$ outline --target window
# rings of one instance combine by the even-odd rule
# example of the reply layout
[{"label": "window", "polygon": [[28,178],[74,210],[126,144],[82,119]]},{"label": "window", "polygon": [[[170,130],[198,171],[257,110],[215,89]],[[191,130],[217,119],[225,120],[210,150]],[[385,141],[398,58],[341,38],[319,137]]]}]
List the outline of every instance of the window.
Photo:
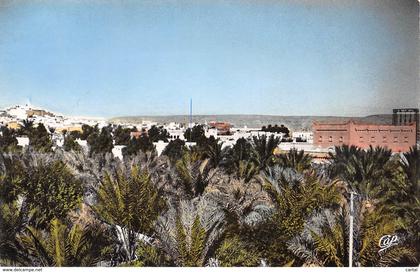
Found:
[{"label": "window", "polygon": [[397,143],[398,141],[398,137],[396,136],[394,136],[394,141],[392,142]]},{"label": "window", "polygon": [[317,141],[322,142],[322,136],[319,136],[319,140]]},{"label": "window", "polygon": [[332,142],[332,136],[329,136],[329,142]]},{"label": "window", "polygon": [[386,143],[387,141],[387,137],[385,136],[383,136],[383,142]]},{"label": "window", "polygon": [[363,136],[360,136],[359,138],[359,142],[363,142],[364,141]]},{"label": "window", "polygon": [[372,136],[371,138],[371,142],[375,142],[375,136]]},{"label": "window", "polygon": [[341,144],[343,141],[343,136],[340,136],[339,141]]},{"label": "window", "polygon": [[405,136],[404,138],[404,142],[407,143],[408,143],[408,136]]}]

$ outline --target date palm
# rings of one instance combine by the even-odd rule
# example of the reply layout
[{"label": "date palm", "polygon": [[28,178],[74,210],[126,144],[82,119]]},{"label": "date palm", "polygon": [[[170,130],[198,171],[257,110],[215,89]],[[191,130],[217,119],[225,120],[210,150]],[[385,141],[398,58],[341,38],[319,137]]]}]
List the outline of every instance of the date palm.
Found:
[{"label": "date palm", "polygon": [[28,226],[23,232],[17,235],[17,239],[20,245],[24,250],[25,254],[29,258],[29,262],[20,263],[23,265],[36,266],[94,266],[103,259],[108,248],[104,238],[101,234],[97,226],[92,225],[82,226],[76,223],[70,228],[57,219],[53,219],[48,232]]},{"label": "date palm", "polygon": [[193,198],[202,195],[216,173],[219,172],[219,169],[210,167],[209,163],[209,159],[202,160],[198,158],[195,152],[187,152],[175,163],[175,171],[176,179],[179,183],[181,190],[187,198]]},{"label": "date palm", "polygon": [[343,145],[345,146],[335,147],[335,154],[330,154],[333,167],[333,177],[337,177],[346,182],[351,189],[361,194],[366,198],[375,198],[381,195],[382,193],[380,186],[383,181],[390,176],[393,168],[388,166],[391,162],[391,151],[388,149],[380,147],[371,147],[366,151],[356,147]]},{"label": "date palm", "polygon": [[235,174],[238,179],[243,179],[247,182],[257,175],[259,171],[258,165],[251,159],[252,151],[252,146],[250,142],[244,138],[239,138],[233,146],[233,147],[226,149],[226,156],[224,166],[225,171],[230,174]]},{"label": "date palm", "polygon": [[156,239],[158,240],[158,245],[173,261],[178,266],[204,266],[214,254],[215,249],[218,245],[219,239],[223,231],[224,217],[223,210],[210,198],[206,196],[189,200],[184,200],[175,204],[163,215],[159,219],[156,227],[157,231]]},{"label": "date palm", "polygon": [[315,175],[304,175],[291,168],[283,168],[277,165],[267,169],[261,176],[261,181],[265,190],[269,195],[274,206],[274,210],[271,217],[258,225],[247,234],[251,237],[254,237],[253,242],[255,248],[262,252],[262,257],[266,258],[270,265],[278,266],[285,265],[293,261],[292,255],[287,248],[287,242],[303,230],[305,219],[315,211],[320,209],[336,207],[340,200],[339,194],[334,183],[328,184],[321,184]]},{"label": "date palm", "polygon": [[26,216],[26,210],[24,205],[18,201],[14,201],[9,203],[0,203],[0,230],[1,228],[0,237],[0,265],[3,266],[31,265],[30,262],[25,253],[24,250],[17,239],[16,235],[24,230],[27,223]]},{"label": "date palm", "polygon": [[287,168],[293,168],[300,172],[310,169],[312,160],[310,156],[307,154],[305,154],[303,150],[298,151],[298,150],[293,148],[293,149],[288,150],[290,151],[284,154],[280,154],[278,160],[279,160],[279,164]]},{"label": "date palm", "polygon": [[123,261],[128,262],[132,261],[136,259],[135,253],[138,241],[142,235],[151,236],[154,232],[153,226],[160,212],[164,210],[165,204],[158,191],[151,182],[150,174],[145,170],[141,171],[137,167],[133,166],[128,173],[122,169],[118,170],[114,175],[107,173],[104,178],[99,187],[96,194],[97,198],[97,204],[93,207],[100,219],[113,227],[122,245],[121,253]]},{"label": "date palm", "polygon": [[[304,231],[287,243],[289,248],[298,258],[303,260],[306,265],[325,266],[348,266],[349,246],[348,236],[349,237],[348,207],[344,204],[341,208],[335,211],[327,210],[318,211],[309,218],[305,224]],[[412,265],[416,263],[415,254],[415,249],[403,242],[380,253],[378,243],[381,236],[388,234],[393,234],[400,230],[403,226],[402,222],[391,215],[385,215],[379,211],[365,211],[363,216],[358,216],[364,220],[360,222],[361,228],[360,233],[355,235],[354,256],[355,264],[359,266],[377,266]],[[359,208],[358,213],[362,212]]]},{"label": "date palm", "polygon": [[34,128],[34,122],[30,120],[27,119],[22,121],[22,125],[21,132],[26,135],[29,136],[32,132]]},{"label": "date palm", "polygon": [[208,195],[217,202],[224,212],[225,222],[223,233],[220,238],[221,243],[218,246],[215,254],[213,266],[256,266],[260,263],[261,257],[257,249],[247,246],[250,245],[247,233],[272,215],[272,208],[267,194],[263,189],[260,183],[255,179],[248,181],[231,176],[226,176],[222,182],[208,186]]},{"label": "date palm", "polygon": [[213,168],[215,168],[225,163],[225,161],[227,154],[228,150],[227,148],[223,148],[223,143],[218,141],[220,140],[218,139],[216,140],[208,140],[207,143],[204,148],[204,158],[207,158],[209,161],[209,166]]},{"label": "date palm", "polygon": [[273,165],[273,160],[274,154],[273,156],[274,149],[278,146],[280,142],[280,138],[273,135],[269,137],[263,135],[261,136],[253,136],[251,143],[252,145],[252,157],[254,161],[260,170],[264,169],[268,166]]},{"label": "date palm", "polygon": [[401,159],[401,165],[407,177],[408,187],[409,185],[408,190],[415,193],[413,195],[419,196],[419,191],[420,185],[419,187],[420,179],[420,151],[417,147],[413,146],[415,147],[411,147],[409,151],[404,153]]}]

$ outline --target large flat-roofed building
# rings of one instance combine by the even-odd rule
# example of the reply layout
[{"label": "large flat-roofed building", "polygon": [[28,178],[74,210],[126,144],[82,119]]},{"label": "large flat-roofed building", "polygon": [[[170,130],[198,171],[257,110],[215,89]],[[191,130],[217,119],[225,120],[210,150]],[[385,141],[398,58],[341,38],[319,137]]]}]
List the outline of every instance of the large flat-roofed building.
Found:
[{"label": "large flat-roofed building", "polygon": [[226,122],[219,122],[213,121],[208,124],[210,128],[213,128],[217,129],[217,134],[220,135],[228,135],[230,134],[231,124]]},{"label": "large flat-roofed building", "polygon": [[314,122],[313,127],[313,145],[325,148],[342,145],[354,145],[364,149],[368,149],[370,145],[374,147],[379,146],[390,148],[394,152],[406,152],[413,146],[416,144],[416,124],[415,122],[405,125],[390,125],[368,124],[357,123],[352,121],[341,123],[324,123]]}]

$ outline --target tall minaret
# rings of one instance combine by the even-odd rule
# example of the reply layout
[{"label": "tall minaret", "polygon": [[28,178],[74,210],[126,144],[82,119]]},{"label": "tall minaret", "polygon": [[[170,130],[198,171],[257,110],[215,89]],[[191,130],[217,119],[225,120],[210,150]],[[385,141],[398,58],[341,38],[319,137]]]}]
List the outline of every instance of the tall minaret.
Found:
[{"label": "tall minaret", "polygon": [[190,98],[190,112],[189,116],[190,114],[189,119],[189,128],[192,128],[193,125],[192,120],[192,98]]}]

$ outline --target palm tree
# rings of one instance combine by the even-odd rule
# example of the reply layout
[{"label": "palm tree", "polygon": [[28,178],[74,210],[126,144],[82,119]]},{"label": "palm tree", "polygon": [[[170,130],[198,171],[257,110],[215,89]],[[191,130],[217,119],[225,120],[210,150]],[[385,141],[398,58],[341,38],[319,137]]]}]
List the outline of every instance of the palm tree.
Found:
[{"label": "palm tree", "polygon": [[100,219],[113,227],[122,246],[121,253],[123,262],[129,262],[135,260],[136,256],[135,254],[138,240],[145,235],[150,237],[154,232],[153,226],[159,214],[165,207],[165,203],[159,193],[151,182],[150,174],[145,170],[141,171],[135,165],[131,169],[131,173],[127,173],[124,169],[120,169],[112,176],[107,172],[97,191],[97,204],[93,207],[95,212],[99,215]]},{"label": "palm tree", "polygon": [[246,182],[242,179],[238,179],[232,176],[225,176],[222,182],[209,186],[207,191],[209,197],[218,203],[224,212],[225,222],[223,233],[220,238],[221,243],[219,244],[215,254],[213,266],[256,266],[260,263],[261,257],[257,249],[250,247],[249,235],[247,235],[253,228],[271,216],[273,207],[269,205],[269,199],[259,182],[255,179]]},{"label": "palm tree", "polygon": [[366,198],[375,198],[381,195],[382,193],[380,189],[381,182],[388,178],[393,170],[389,165],[392,162],[391,157],[392,154],[390,150],[380,147],[373,148],[372,146],[366,151],[360,149],[353,146],[349,147],[344,145],[345,146],[335,147],[335,154],[330,153],[333,169],[332,173],[333,177],[337,177],[346,182],[351,189],[362,195]]},{"label": "palm tree", "polygon": [[103,244],[104,238],[99,231],[97,226],[91,225],[83,226],[76,224],[69,228],[56,218],[51,221],[50,230],[47,232],[28,226],[23,232],[17,235],[17,239],[29,258],[29,263],[22,263],[23,265],[38,266],[94,266],[104,258],[104,253],[106,252],[107,246]]},{"label": "palm tree", "polygon": [[24,253],[23,249],[16,238],[16,235],[24,230],[26,225],[25,214],[26,213],[24,205],[19,204],[19,201],[12,201],[14,202],[0,204],[0,230],[1,228],[0,237],[0,266],[15,266],[19,264],[26,264],[30,265],[29,261],[27,257]]},{"label": "palm tree", "polygon": [[418,256],[416,257],[420,259],[420,220],[418,215],[420,214],[420,194],[419,190],[420,176],[420,152],[416,147],[412,147],[409,152],[402,154],[399,160],[394,160],[390,165],[393,169],[392,176],[387,181],[383,187],[383,196],[380,200],[382,206],[388,211],[403,219],[408,229],[411,243],[417,247]]},{"label": "palm tree", "polygon": [[34,122],[30,120],[27,119],[22,121],[22,130],[21,128],[22,133],[28,135],[26,136],[30,136],[34,128]]},{"label": "palm tree", "polygon": [[261,176],[260,179],[274,206],[274,210],[269,218],[250,230],[247,234],[257,250],[262,252],[262,256],[267,260],[270,265],[278,266],[285,265],[293,261],[292,254],[288,250],[286,244],[292,238],[303,230],[305,219],[315,211],[325,208],[332,208],[336,207],[340,200],[339,195],[335,183],[327,184],[321,184],[319,180],[313,175],[304,175],[291,168],[284,168],[277,165],[268,168]]},{"label": "palm tree", "polygon": [[218,141],[220,140],[218,138],[217,140],[209,141],[209,143],[205,146],[204,150],[204,154],[205,158],[209,159],[209,161],[210,167],[215,168],[219,166],[223,161],[225,158],[227,153],[227,149],[226,148],[222,149],[223,143]]},{"label": "palm tree", "polygon": [[348,234],[348,227],[349,223],[347,219],[347,211],[342,207],[335,213],[328,209],[320,211],[311,216],[309,220],[305,223],[305,227],[301,234],[295,237],[288,242],[288,248],[298,257],[304,260],[304,266],[339,266],[337,267],[347,266],[348,262],[348,249],[349,245]]},{"label": "palm tree", "polygon": [[273,135],[267,138],[266,134],[261,136],[254,136],[252,139],[252,157],[259,169],[261,170],[267,168],[265,167],[273,164],[273,155],[274,149],[278,146],[280,142],[280,138]]},{"label": "palm tree", "polygon": [[222,243],[217,250],[215,254],[215,259],[218,266],[226,267],[241,266],[256,266],[260,263],[260,258],[259,254],[256,250],[252,250],[247,249],[247,244],[243,241],[239,235],[233,235],[235,236],[225,238]]},{"label": "palm tree", "polygon": [[311,163],[312,159],[308,154],[305,154],[303,150],[298,151],[298,150],[293,148],[289,150],[289,152],[284,154],[280,154],[278,159],[280,164],[284,167],[289,168],[293,168],[297,170],[298,172],[302,172],[309,169],[311,167]]},{"label": "palm tree", "polygon": [[420,150],[415,146],[410,148],[409,152],[407,152],[403,153],[403,155],[401,159],[401,165],[407,177],[409,184],[409,190],[415,194],[411,194],[413,195],[419,195],[420,172]]},{"label": "palm tree", "polygon": [[226,160],[223,166],[226,172],[230,174],[235,174],[238,179],[244,179],[246,183],[251,180],[254,176],[258,174],[259,170],[257,165],[251,158],[252,149],[252,145],[244,138],[238,139],[233,147],[226,150]]},{"label": "palm tree", "polygon": [[169,256],[177,266],[202,266],[206,265],[214,253],[223,232],[224,218],[223,210],[209,197],[204,196],[195,198],[191,200],[185,200],[175,204],[164,215],[159,218],[156,229],[157,233],[156,237],[158,246]]},{"label": "palm tree", "polygon": [[[304,231],[289,241],[288,247],[296,256],[304,261],[305,265],[328,266],[348,266],[349,234],[348,207],[345,204],[336,211],[332,211],[327,209],[317,212],[310,217],[305,224]],[[364,215],[358,217],[363,219],[360,223],[361,229],[355,240],[355,262],[360,266],[390,266],[402,264],[415,264],[416,260],[415,255],[415,249],[402,243],[392,247],[380,253],[378,243],[379,239],[384,235],[397,232],[403,226],[401,220],[395,219],[392,215],[385,215],[380,211],[367,211],[363,212],[359,209],[357,210]]]},{"label": "palm tree", "polygon": [[175,170],[176,178],[179,182],[182,187],[186,197],[191,198],[198,196],[203,194],[205,189],[210,182],[214,176],[219,170],[218,168],[213,168],[209,166],[209,159],[201,160],[197,158],[197,153],[192,151],[188,152],[185,152],[180,160],[177,161],[175,165]]},{"label": "palm tree", "polygon": [[249,182],[252,179],[257,175],[259,170],[255,163],[251,161],[245,161],[243,160],[238,162],[236,170],[236,174],[237,178],[242,179],[243,179],[245,183]]},{"label": "palm tree", "polygon": [[336,146],[334,153],[330,152],[329,155],[331,159],[331,162],[333,166],[332,173],[333,177],[340,176],[341,180],[352,181],[355,177],[355,164],[357,164],[358,158],[361,157],[363,150],[355,146],[341,145],[343,146]]}]

